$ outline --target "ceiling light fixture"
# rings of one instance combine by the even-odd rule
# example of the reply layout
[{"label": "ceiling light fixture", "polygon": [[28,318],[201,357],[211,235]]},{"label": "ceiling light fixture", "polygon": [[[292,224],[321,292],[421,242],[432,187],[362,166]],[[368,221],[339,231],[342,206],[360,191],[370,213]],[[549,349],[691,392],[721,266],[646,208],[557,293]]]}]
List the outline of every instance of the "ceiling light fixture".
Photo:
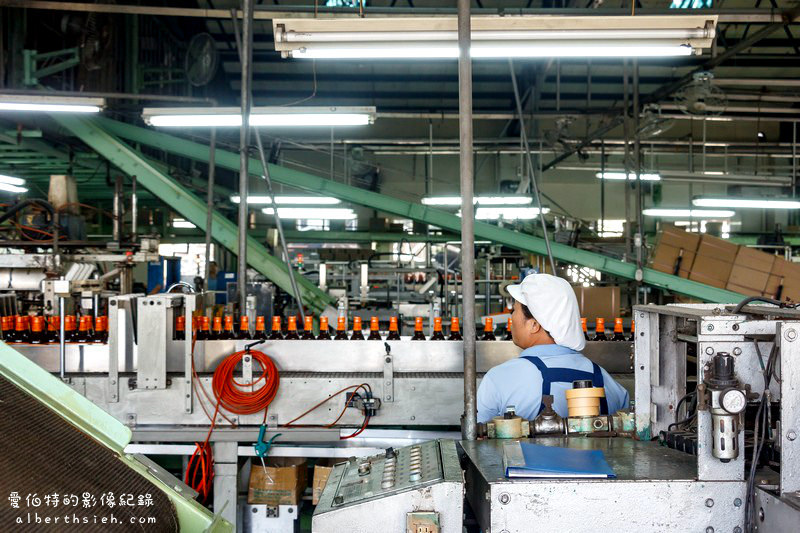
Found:
[{"label": "ceiling light fixture", "polygon": [[735,211],[729,210],[703,210],[671,208],[651,208],[642,210],[642,214],[646,216],[661,218],[686,218],[703,219],[730,218],[735,216]]},{"label": "ceiling light fixture", "polygon": [[172,222],[172,227],[180,229],[192,229],[196,228],[196,225],[189,221],[185,219],[181,218],[175,218]]},{"label": "ceiling light fixture", "polygon": [[[527,220],[536,218],[540,212],[539,208],[533,207],[478,207],[475,212],[475,220],[498,220],[502,219],[507,221],[518,220]],[[544,214],[549,213],[550,209],[545,207],[541,209]],[[457,214],[460,216],[460,212]]]},{"label": "ceiling light fixture", "polygon": [[[532,203],[532,197],[523,195],[516,195],[514,196],[478,196],[473,199],[474,204],[482,206],[501,206],[524,205],[528,205]],[[442,206],[461,206],[461,196],[442,196],[440,197],[424,197],[421,201],[423,205]]]},{"label": "ceiling light fixture", "polygon": [[[331,197],[303,196],[275,196],[275,203],[278,205],[336,205],[342,203],[339,199]],[[248,195],[247,201],[248,205],[252,204],[257,205],[269,205],[272,203],[270,197],[265,195]],[[232,203],[236,204],[240,203],[240,195],[232,195],[230,199]]]},{"label": "ceiling light fixture", "polygon": [[[471,19],[471,57],[478,58],[571,57],[632,57],[683,56],[700,53],[711,45],[715,36],[717,16],[674,16],[625,17],[609,16],[557,17],[517,16],[476,16]],[[427,17],[349,19],[273,19],[275,48],[284,57],[323,59],[456,59],[458,55],[458,37],[456,16],[431,18]]]},{"label": "ceiling light fixture", "polygon": [[23,179],[19,178],[5,175],[0,175],[0,191],[10,192],[15,193],[23,193],[28,191],[27,187],[23,187],[27,182]]},{"label": "ceiling light fixture", "polygon": [[0,94],[0,111],[25,112],[54,112],[77,113],[99,113],[105,105],[105,99],[97,98],[66,96],[32,95],[16,95]]},{"label": "ceiling light fixture", "polygon": [[[357,214],[352,209],[346,208],[317,208],[311,207],[307,208],[291,207],[278,208],[278,213],[281,219],[302,219],[325,220],[351,220],[357,218]],[[274,208],[269,207],[262,209],[263,214],[274,215]]]},{"label": "ceiling light fixture", "polygon": [[707,198],[701,197],[693,199],[693,205],[699,207],[739,208],[783,209],[800,209],[800,201],[791,199],[768,199],[770,198],[758,199],[730,198]]},{"label": "ceiling light fixture", "polygon": [[[620,171],[607,171],[605,172],[597,172],[596,176],[598,179],[615,180],[621,181],[625,179],[625,173]],[[661,176],[656,173],[640,173],[639,176],[642,181],[661,181]],[[636,173],[628,173],[628,180],[635,181],[636,179]]]},{"label": "ceiling light fixture", "polygon": [[[258,127],[319,127],[367,125],[373,123],[376,115],[375,107],[253,107],[250,117],[250,125]],[[157,127],[240,127],[242,122],[239,108],[229,107],[212,108],[208,107],[196,108],[186,107],[182,108],[143,108],[142,118],[149,125]]]}]

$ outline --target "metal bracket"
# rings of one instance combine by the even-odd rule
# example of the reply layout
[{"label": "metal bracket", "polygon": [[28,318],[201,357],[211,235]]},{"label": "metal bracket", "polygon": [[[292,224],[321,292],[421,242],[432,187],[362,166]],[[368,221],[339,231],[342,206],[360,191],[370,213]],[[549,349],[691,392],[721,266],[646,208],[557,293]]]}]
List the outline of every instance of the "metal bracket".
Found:
[{"label": "metal bracket", "polygon": [[389,344],[385,342],[384,344],[386,352],[384,358],[383,381],[383,401],[386,403],[392,403],[394,400],[394,386],[393,369],[393,358],[391,354],[391,348]]},{"label": "metal bracket", "polygon": [[193,334],[192,319],[196,306],[197,295],[184,295],[184,302],[185,329],[184,354],[184,409],[186,413],[192,413],[193,409],[193,392],[192,381],[193,377],[192,366],[192,362],[193,355],[192,348],[193,344],[192,340]]},{"label": "metal bracket", "polygon": [[[35,50],[27,49],[23,50],[23,67],[24,73],[23,84],[27,86],[34,86],[38,85],[40,79],[76,66],[80,63],[79,50],[78,46],[55,51],[43,53],[39,53]],[[39,66],[40,62],[49,62],[47,66]]]}]

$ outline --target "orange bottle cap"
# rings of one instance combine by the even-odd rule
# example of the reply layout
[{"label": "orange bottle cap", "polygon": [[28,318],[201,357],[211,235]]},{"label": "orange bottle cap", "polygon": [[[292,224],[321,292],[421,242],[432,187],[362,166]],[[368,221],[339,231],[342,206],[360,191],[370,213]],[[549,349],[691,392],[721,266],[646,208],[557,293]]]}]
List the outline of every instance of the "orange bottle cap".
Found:
[{"label": "orange bottle cap", "polygon": [[328,329],[328,317],[326,316],[321,316],[320,319],[320,328],[323,332],[324,331]]},{"label": "orange bottle cap", "polygon": [[313,329],[313,317],[309,315],[308,314],[305,318],[304,323],[304,327],[305,331],[312,331]]},{"label": "orange bottle cap", "polygon": [[434,320],[434,331],[441,331],[442,327],[442,321],[441,317],[435,317]]},{"label": "orange bottle cap", "polygon": [[288,331],[296,331],[296,318],[295,316],[292,316],[288,317]]},{"label": "orange bottle cap", "polygon": [[422,317],[416,317],[415,320],[415,331],[423,331],[423,321]]},{"label": "orange bottle cap", "polygon": [[614,332],[617,333],[617,332],[622,333],[623,331],[623,323],[622,318],[615,318]]},{"label": "orange bottle cap", "polygon": [[209,318],[205,316],[204,316],[200,318],[200,322],[201,328],[204,331],[208,331],[210,322]]},{"label": "orange bottle cap", "polygon": [[635,321],[633,320],[631,320],[631,332],[635,331]]},{"label": "orange bottle cap", "polygon": [[507,322],[507,329],[510,329],[512,326],[512,318],[509,317],[508,321]]},{"label": "orange bottle cap", "polygon": [[485,321],[484,332],[489,332],[493,331],[493,318],[487,317]]},{"label": "orange bottle cap", "polygon": [[22,316],[17,316],[16,318],[15,325],[15,329],[18,331],[23,331],[26,329],[24,317]]},{"label": "orange bottle cap", "polygon": [[42,332],[44,328],[44,318],[40,316],[34,316],[31,323],[32,331],[37,332]]},{"label": "orange bottle cap", "polygon": [[88,316],[81,316],[80,319],[79,326],[79,330],[82,331],[88,331],[91,329],[92,325],[92,318]]},{"label": "orange bottle cap", "polygon": [[346,329],[346,318],[342,316],[341,316],[337,318],[337,331],[345,331]]},{"label": "orange bottle cap", "polygon": [[257,316],[256,319],[256,330],[259,331],[263,331],[265,328],[265,320],[264,316]]},{"label": "orange bottle cap", "polygon": [[281,327],[281,317],[277,316],[273,316],[272,321],[272,331],[280,331]]},{"label": "orange bottle cap", "polygon": [[176,319],[176,329],[179,331],[184,331],[185,329],[185,317],[183,316],[178,316]]},{"label": "orange bottle cap", "polygon": [[398,331],[398,321],[397,317],[391,317],[390,320],[390,328],[389,326],[390,331]]},{"label": "orange bottle cap", "polygon": [[227,331],[233,331],[234,327],[233,326],[233,317],[227,314],[224,318],[224,323],[226,332]]},{"label": "orange bottle cap", "polygon": [[378,317],[373,316],[370,320],[370,330],[373,331],[378,331],[379,329],[379,321]]},{"label": "orange bottle cap", "polygon": [[355,318],[354,316],[353,329],[354,331],[358,331],[362,330],[362,321],[361,317],[356,316]]},{"label": "orange bottle cap", "polygon": [[248,330],[249,328],[249,318],[247,315],[243,315],[245,316],[240,317],[240,330]]},{"label": "orange bottle cap", "polygon": [[452,317],[451,322],[451,326],[450,330],[455,332],[459,331],[459,318],[457,317]]},{"label": "orange bottle cap", "polygon": [[216,331],[221,331],[222,329],[222,318],[217,316],[213,318],[213,330]]}]

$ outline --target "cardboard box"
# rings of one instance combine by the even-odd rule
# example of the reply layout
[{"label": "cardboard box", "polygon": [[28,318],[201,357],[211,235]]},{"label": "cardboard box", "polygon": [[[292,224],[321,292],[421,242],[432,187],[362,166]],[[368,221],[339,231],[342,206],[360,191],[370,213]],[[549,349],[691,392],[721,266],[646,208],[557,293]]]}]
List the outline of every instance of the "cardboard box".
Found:
[{"label": "cardboard box", "polygon": [[693,264],[700,241],[700,235],[684,231],[672,225],[665,225],[659,235],[656,247],[650,259],[650,268],[669,274],[675,274],[677,269],[677,275],[684,278],[688,278]]},{"label": "cardboard box", "polygon": [[321,459],[316,462],[314,468],[312,486],[312,504],[317,505],[334,465],[334,461],[330,459]]},{"label": "cardboard box", "polygon": [[[762,296],[767,287],[775,259],[773,255],[742,246],[738,252],[726,288],[744,294]],[[742,288],[747,289],[742,292]]]},{"label": "cardboard box", "polygon": [[784,278],[784,284],[782,289],[781,298],[782,301],[790,301],[796,303],[800,303],[800,278],[793,277],[795,278]]},{"label": "cardboard box", "polygon": [[600,317],[605,319],[607,334],[611,331],[609,328],[613,327],[614,319],[620,316],[621,298],[619,286],[597,287],[593,287],[573,286],[579,306],[580,312],[582,317],[586,317],[590,326],[594,323],[596,318]]},{"label": "cardboard box", "polygon": [[266,459],[266,471],[257,459],[253,461],[249,479],[248,504],[285,505],[298,505],[307,485],[307,467],[305,459],[299,458],[278,457]]},{"label": "cardboard box", "polygon": [[720,288],[725,288],[727,284],[738,252],[739,246],[724,240],[704,234],[701,238],[690,274],[689,279]]},{"label": "cardboard box", "polygon": [[[780,288],[785,285],[793,286],[798,284],[791,281],[794,280],[800,280],[800,263],[794,263],[787,261],[781,257],[775,256],[773,267],[763,294],[768,297],[775,298],[778,293]],[[781,293],[781,299],[784,299]]]}]

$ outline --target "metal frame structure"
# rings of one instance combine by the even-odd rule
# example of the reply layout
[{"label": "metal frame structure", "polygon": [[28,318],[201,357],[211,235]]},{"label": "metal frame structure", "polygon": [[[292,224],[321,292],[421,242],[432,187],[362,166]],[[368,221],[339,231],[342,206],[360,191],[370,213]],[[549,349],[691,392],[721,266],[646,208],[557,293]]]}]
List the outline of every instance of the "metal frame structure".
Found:
[{"label": "metal frame structure", "polygon": [[[198,161],[208,163],[208,146],[159,132],[134,126],[105,118],[72,118],[54,117],[93,148],[114,162],[121,161],[123,170],[136,174],[153,167],[116,137],[153,147]],[[409,202],[344,184],[278,165],[270,164],[270,176],[275,182],[323,195],[327,195],[458,233],[461,231],[461,219],[456,215],[424,205]],[[708,301],[733,303],[742,299],[742,295],[644,267],[641,273],[643,283]],[[552,255],[557,260],[587,267],[625,279],[637,279],[636,265],[584,250],[577,249],[564,244],[552,243]],[[478,221],[474,225],[475,237],[539,255],[547,255],[544,239]],[[238,154],[223,150],[216,150],[216,162],[220,167],[236,171],[240,167]],[[160,197],[177,211],[185,210],[183,195],[165,194]],[[260,161],[251,157],[248,171],[254,176],[261,176],[263,171]],[[157,191],[162,189],[164,177],[149,185],[139,176],[143,185]],[[201,227],[205,220],[186,215],[187,219]],[[172,182],[167,189],[171,191],[177,186]],[[124,154],[125,160],[119,158]]]}]

